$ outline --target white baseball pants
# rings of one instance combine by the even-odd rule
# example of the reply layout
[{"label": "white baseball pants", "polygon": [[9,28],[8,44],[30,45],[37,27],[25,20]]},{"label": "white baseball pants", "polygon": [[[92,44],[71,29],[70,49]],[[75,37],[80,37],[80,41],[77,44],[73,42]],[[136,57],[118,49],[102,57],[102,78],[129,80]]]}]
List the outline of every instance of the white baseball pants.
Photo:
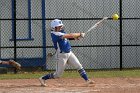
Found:
[{"label": "white baseball pants", "polygon": [[55,55],[57,59],[56,66],[56,70],[54,74],[54,78],[56,78],[60,77],[63,73],[65,69],[67,64],[69,64],[73,66],[78,70],[82,69],[83,68],[81,64],[78,59],[72,51],[69,52],[71,53],[60,53],[58,50],[56,54],[57,55]]}]

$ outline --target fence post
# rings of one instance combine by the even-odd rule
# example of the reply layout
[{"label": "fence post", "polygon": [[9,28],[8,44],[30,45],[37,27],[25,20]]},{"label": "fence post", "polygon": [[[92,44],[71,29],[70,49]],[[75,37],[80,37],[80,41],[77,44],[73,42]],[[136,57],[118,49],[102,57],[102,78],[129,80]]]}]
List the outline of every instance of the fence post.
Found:
[{"label": "fence post", "polygon": [[119,10],[120,14],[120,70],[122,70],[122,0],[119,1],[120,5],[120,12]]},{"label": "fence post", "polygon": [[[42,32],[43,36],[42,34],[43,44],[43,64],[46,63],[46,26],[45,28],[46,23],[45,20],[46,22],[45,17],[45,0],[42,0]],[[46,66],[45,65],[45,67],[46,67]],[[43,66],[43,68],[44,68],[44,67]]]},{"label": "fence post", "polygon": [[[14,31],[13,39],[14,37],[14,59],[16,62],[17,58],[17,54],[16,56],[17,53],[16,48],[16,0],[14,0],[12,5],[14,6],[12,7],[13,9],[12,13],[13,11],[13,19],[14,17],[13,22],[14,20],[13,24],[14,23],[13,27]],[[17,69],[15,67],[14,71],[15,75],[17,73]]]}]

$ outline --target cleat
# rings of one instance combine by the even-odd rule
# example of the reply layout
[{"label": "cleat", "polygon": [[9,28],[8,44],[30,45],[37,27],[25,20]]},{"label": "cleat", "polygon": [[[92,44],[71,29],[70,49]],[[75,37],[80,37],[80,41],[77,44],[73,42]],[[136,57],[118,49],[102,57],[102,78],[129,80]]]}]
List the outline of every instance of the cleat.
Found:
[{"label": "cleat", "polygon": [[91,86],[95,86],[95,81],[93,81],[89,79],[89,80],[86,81],[88,86],[93,85]]},{"label": "cleat", "polygon": [[95,84],[95,82],[91,80],[87,80],[87,83],[90,84]]},{"label": "cleat", "polygon": [[41,84],[41,86],[42,86],[46,87],[47,85],[46,86],[45,81],[45,80],[41,78],[43,77],[40,77],[39,80]]}]

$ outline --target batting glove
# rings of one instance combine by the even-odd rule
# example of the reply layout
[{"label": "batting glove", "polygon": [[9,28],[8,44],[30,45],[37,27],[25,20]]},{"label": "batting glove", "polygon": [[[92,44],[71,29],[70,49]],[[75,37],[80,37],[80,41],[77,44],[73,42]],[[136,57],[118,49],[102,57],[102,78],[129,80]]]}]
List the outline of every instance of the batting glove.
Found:
[{"label": "batting glove", "polygon": [[85,34],[86,33],[80,33],[80,37],[84,38]]}]

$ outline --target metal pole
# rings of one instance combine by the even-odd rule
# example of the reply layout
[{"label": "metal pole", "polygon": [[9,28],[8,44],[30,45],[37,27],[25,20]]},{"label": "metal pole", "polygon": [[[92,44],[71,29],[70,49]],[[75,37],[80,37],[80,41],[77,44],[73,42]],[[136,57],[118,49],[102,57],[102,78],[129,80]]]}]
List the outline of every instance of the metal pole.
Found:
[{"label": "metal pole", "polygon": [[119,10],[120,14],[120,70],[122,70],[122,0],[120,0],[119,4],[120,2],[120,12]]},{"label": "metal pole", "polygon": [[[13,5],[14,11],[14,16],[13,14],[14,18],[14,60],[16,61],[17,60],[17,56],[16,53],[17,55],[16,46],[16,0],[14,0],[14,7]],[[15,67],[14,73],[17,73],[17,69]]]}]

